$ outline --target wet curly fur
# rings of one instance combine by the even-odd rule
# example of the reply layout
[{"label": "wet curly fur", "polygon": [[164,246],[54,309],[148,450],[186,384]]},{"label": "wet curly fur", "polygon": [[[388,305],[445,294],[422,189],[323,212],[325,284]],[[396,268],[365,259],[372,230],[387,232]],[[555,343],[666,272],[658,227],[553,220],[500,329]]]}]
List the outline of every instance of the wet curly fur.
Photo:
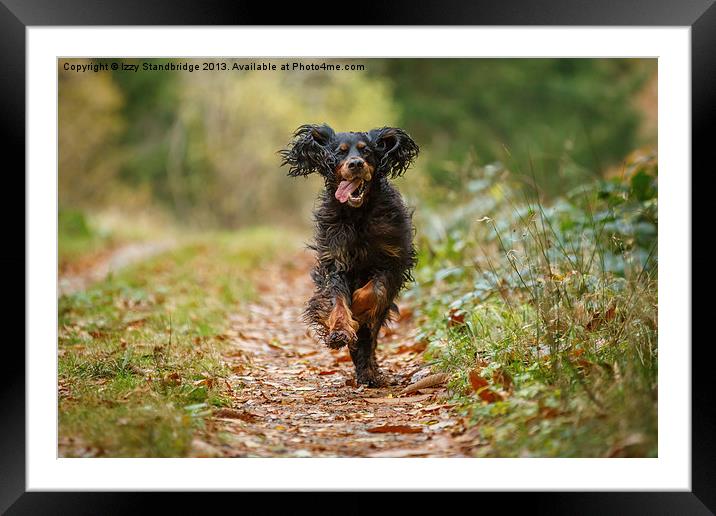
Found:
[{"label": "wet curly fur", "polygon": [[[411,270],[416,263],[411,212],[407,209],[398,191],[389,180],[401,176],[418,156],[419,148],[406,132],[397,128],[385,127],[365,132],[336,133],[326,125],[303,125],[297,129],[288,147],[280,152],[291,176],[306,176],[316,172],[324,178],[325,186],[314,212],[315,238],[309,247],[315,251],[317,260],[311,274],[316,288],[304,313],[304,319],[328,347],[335,349],[348,346],[355,368],[357,383],[379,386],[387,382],[377,366],[375,353],[380,327],[399,310],[393,301],[405,283],[411,279]],[[353,185],[349,195],[344,192],[348,184]]]}]

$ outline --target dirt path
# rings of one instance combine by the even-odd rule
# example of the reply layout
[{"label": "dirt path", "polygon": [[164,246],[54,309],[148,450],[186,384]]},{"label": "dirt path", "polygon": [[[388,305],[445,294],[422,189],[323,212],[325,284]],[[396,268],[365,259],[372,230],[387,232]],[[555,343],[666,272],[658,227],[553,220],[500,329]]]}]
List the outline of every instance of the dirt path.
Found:
[{"label": "dirt path", "polygon": [[378,359],[382,369],[403,379],[403,385],[378,390],[355,386],[353,367],[347,350],[331,351],[313,340],[300,320],[302,307],[312,291],[308,272],[313,258],[304,252],[290,262],[265,268],[255,285],[261,300],[230,316],[230,329],[225,337],[233,344],[224,357],[234,372],[227,380],[235,398],[232,408],[220,409],[215,413],[203,438],[194,441],[194,456],[322,457],[391,457],[428,456],[447,457],[464,456],[471,436],[463,434],[463,422],[451,412],[444,388],[426,389],[400,397],[401,388],[429,372],[420,357],[425,348],[415,344],[411,337],[415,329],[407,307],[402,307],[405,316],[381,338]]},{"label": "dirt path", "polygon": [[132,243],[91,257],[68,271],[61,273],[58,282],[57,296],[69,295],[86,289],[92,284],[105,278],[110,274],[139,261],[145,260],[165,251],[172,249],[177,244],[173,239],[157,242],[142,242]]}]

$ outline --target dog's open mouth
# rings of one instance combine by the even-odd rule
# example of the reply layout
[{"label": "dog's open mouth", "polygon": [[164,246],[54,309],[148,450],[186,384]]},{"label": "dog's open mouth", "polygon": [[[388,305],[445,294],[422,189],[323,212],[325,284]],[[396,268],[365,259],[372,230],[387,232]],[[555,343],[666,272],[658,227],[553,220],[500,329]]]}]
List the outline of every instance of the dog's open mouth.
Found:
[{"label": "dog's open mouth", "polygon": [[368,189],[369,182],[362,179],[356,179],[352,181],[342,181],[339,185],[335,193],[335,196],[338,201],[342,203],[346,203],[352,207],[360,207],[364,201],[364,196]]}]

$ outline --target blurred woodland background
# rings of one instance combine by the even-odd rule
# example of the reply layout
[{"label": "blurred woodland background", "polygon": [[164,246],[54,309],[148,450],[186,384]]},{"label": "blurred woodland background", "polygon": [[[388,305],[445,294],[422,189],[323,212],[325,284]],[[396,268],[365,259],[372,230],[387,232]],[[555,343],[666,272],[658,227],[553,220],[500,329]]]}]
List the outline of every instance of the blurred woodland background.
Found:
[{"label": "blurred woodland background", "polygon": [[[201,235],[201,245],[182,247],[150,266],[133,269],[60,299],[60,437],[80,439],[99,455],[179,456],[190,453],[192,436],[211,417],[208,409],[231,403],[217,376],[229,379],[219,358],[211,362],[209,351],[227,345],[219,336],[227,314],[252,296],[251,270],[297,236],[305,241],[310,237],[311,209],[323,181],[316,175],[303,179],[288,178],[277,154],[300,124],[326,122],[338,131],[363,131],[389,124],[405,128],[422,149],[414,168],[395,182],[415,212],[419,258],[416,281],[402,296],[415,323],[415,342],[434,371],[446,372],[456,409],[476,428],[473,454],[488,456],[655,456],[657,448],[657,280],[658,260],[657,61],[653,59],[323,59],[303,63],[363,64],[364,71],[111,71],[80,73],[59,67],[59,265],[61,275],[77,270],[126,243]],[[129,395],[143,385],[141,371],[160,371],[166,381],[150,383],[157,408],[130,432],[116,422],[142,417],[127,404],[113,408],[106,400]],[[175,341],[187,346],[159,363],[156,352],[168,325]],[[135,336],[106,328],[131,326],[138,309],[144,316]],[[167,63],[170,59],[124,60],[128,64]],[[198,342],[212,347],[197,359]],[[109,381],[113,388],[99,392],[96,384]],[[218,60],[228,65],[262,60]],[[74,64],[116,61],[69,60]],[[63,454],[84,454],[69,446]]]},{"label": "blurred woodland background", "polygon": [[528,177],[533,174],[544,193],[552,197],[595,177],[603,177],[633,149],[656,140],[655,99],[656,62],[647,60],[583,59],[447,59],[363,60],[365,71],[244,72],[124,71],[89,73],[59,70],[59,186],[61,218],[112,210],[135,214],[143,210],[189,226],[235,228],[261,222],[289,223],[304,222],[320,181],[290,181],[284,175],[275,152],[286,144],[293,129],[305,122],[326,122],[337,130],[364,130],[385,125],[404,126],[422,146],[422,157],[400,188],[419,202],[441,203],[449,192],[466,188],[461,168],[468,158],[478,164],[501,162]]}]

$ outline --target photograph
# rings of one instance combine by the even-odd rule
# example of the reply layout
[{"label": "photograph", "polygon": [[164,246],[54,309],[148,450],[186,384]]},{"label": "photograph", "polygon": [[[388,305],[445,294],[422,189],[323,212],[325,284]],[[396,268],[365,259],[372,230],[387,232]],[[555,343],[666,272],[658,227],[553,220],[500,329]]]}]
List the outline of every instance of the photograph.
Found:
[{"label": "photograph", "polygon": [[166,57],[57,57],[57,456],[61,458],[155,457],[192,458],[658,458],[658,58],[323,58],[258,56],[254,58]]}]

